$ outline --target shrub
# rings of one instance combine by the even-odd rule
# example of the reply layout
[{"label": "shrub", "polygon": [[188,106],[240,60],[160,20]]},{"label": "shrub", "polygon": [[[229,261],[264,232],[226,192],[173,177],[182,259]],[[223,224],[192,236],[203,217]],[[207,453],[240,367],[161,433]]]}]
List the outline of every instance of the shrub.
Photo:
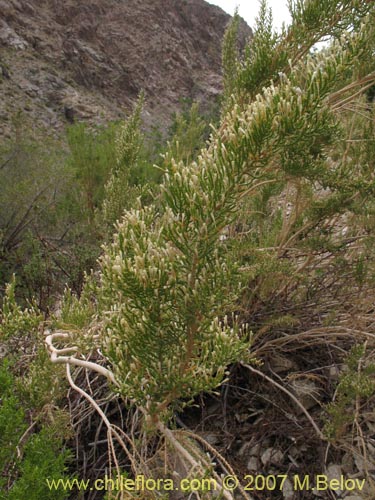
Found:
[{"label": "shrub", "polygon": [[[61,499],[68,498],[69,492],[63,490],[57,491],[50,491],[45,479],[61,479],[68,478],[66,465],[72,455],[63,447],[62,438],[67,423],[60,419],[58,424],[50,422],[39,427],[36,419],[30,426],[28,414],[32,408],[25,409],[25,400],[22,400],[16,386],[22,382],[12,374],[12,366],[8,363],[4,362],[0,364],[0,391],[1,395],[0,414],[0,480],[1,498],[5,500],[29,498]],[[39,432],[34,432],[39,428]]]}]

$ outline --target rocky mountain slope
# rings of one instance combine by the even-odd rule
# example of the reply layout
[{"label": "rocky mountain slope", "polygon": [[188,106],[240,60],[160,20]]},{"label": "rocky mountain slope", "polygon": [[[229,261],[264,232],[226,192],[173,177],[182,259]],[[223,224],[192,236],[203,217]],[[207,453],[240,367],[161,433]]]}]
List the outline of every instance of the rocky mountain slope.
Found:
[{"label": "rocky mountain slope", "polygon": [[[214,102],[221,90],[221,45],[224,32],[230,17],[218,7],[209,4],[202,0],[69,0],[0,0],[0,133],[8,135],[12,118],[20,111],[25,120],[39,127],[58,130],[70,121],[85,119],[98,123],[121,116],[128,111],[142,88],[146,94],[145,122],[149,125],[155,124],[162,128],[167,124],[172,113],[178,109],[182,98],[203,101],[207,107]],[[252,32],[244,21],[240,29],[242,44]]]}]

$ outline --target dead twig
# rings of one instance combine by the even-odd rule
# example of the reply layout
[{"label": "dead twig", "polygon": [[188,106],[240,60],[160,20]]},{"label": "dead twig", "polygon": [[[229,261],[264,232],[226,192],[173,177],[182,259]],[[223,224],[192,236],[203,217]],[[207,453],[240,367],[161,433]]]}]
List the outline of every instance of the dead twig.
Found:
[{"label": "dead twig", "polygon": [[298,399],[288,390],[283,386],[266,375],[260,371],[247,364],[241,363],[241,367],[242,366],[246,368],[252,372],[260,376],[281,390],[289,396],[297,405],[301,409],[308,419],[315,431],[319,438],[324,441],[327,440],[313,419],[310,414]]}]

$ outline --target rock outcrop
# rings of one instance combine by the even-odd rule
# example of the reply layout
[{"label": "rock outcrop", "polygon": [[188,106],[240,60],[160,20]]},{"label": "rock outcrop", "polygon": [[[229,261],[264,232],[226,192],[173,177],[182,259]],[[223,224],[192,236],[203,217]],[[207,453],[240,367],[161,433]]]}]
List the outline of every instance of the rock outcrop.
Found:
[{"label": "rock outcrop", "polygon": [[[221,90],[221,47],[223,35],[230,18],[224,11],[201,0],[59,0],[0,0],[0,132],[7,133],[11,118],[19,111],[36,126],[58,130],[68,122],[84,119],[99,123],[122,116],[128,111],[142,89],[146,92],[145,120],[148,125],[156,124],[163,128],[180,105],[182,99],[199,100],[208,106],[214,102]],[[240,32],[240,44],[251,34],[250,28],[243,21]]]}]

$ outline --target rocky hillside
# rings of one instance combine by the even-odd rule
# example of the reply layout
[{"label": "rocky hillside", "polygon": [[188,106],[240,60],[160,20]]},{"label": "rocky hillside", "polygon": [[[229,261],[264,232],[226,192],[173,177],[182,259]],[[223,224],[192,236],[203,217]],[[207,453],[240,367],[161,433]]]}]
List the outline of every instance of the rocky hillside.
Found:
[{"label": "rocky hillside", "polygon": [[[41,127],[58,130],[68,122],[81,119],[99,122],[116,118],[127,112],[143,88],[146,94],[145,122],[149,125],[156,124],[162,128],[167,124],[170,116],[179,107],[181,98],[203,101],[207,107],[214,102],[221,90],[221,44],[224,31],[230,17],[222,9],[200,0],[78,0],[0,0],[0,133],[8,135],[12,118],[20,110],[27,121]],[[252,32],[244,21],[241,27],[241,44]]]}]

